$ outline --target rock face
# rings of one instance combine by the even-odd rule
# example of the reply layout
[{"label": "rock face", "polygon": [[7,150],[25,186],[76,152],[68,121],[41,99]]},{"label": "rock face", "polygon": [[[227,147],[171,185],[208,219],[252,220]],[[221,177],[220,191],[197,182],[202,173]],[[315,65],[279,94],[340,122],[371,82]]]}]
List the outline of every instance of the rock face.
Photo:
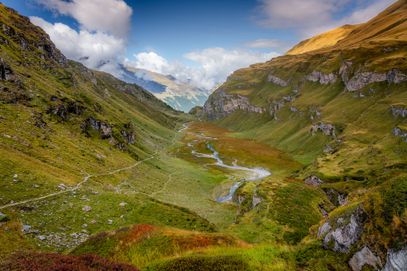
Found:
[{"label": "rock face", "polygon": [[321,84],[326,85],[335,83],[337,79],[337,75],[333,73],[325,74],[318,71],[313,71],[312,73],[307,76],[306,75],[306,80],[314,82],[318,82]]},{"label": "rock face", "polygon": [[203,108],[204,113],[208,119],[213,120],[219,119],[225,117],[230,114],[238,110],[249,112],[258,113],[264,113],[265,109],[251,105],[247,97],[239,95],[226,94],[223,89],[220,89],[210,96],[208,100],[205,104]]},{"label": "rock face", "polygon": [[102,139],[107,139],[112,137],[113,131],[112,126],[105,122],[103,122],[92,117],[88,117],[82,125],[82,130],[86,133],[88,133],[90,128],[91,129],[98,131]]},{"label": "rock face", "polygon": [[382,271],[407,271],[407,246],[402,249],[397,251],[391,250],[387,253],[386,263]]},{"label": "rock face", "polygon": [[318,186],[322,184],[324,182],[316,176],[311,176],[307,178],[306,178],[304,182],[309,185],[316,186]]},{"label": "rock face", "polygon": [[334,137],[335,139],[336,135],[335,130],[335,126],[331,124],[327,124],[322,122],[315,124],[313,124],[311,128],[311,132],[313,135],[317,133],[319,131],[321,131],[324,135]]},{"label": "rock face", "polygon": [[352,64],[351,62],[344,62],[341,67],[339,72],[344,83],[346,87],[346,90],[351,91],[356,91],[361,89],[372,83],[385,82],[392,84],[399,84],[403,82],[407,81],[407,75],[403,74],[399,70],[393,69],[385,73],[380,73],[364,71],[362,72],[356,72],[350,79],[350,71]]},{"label": "rock face", "polygon": [[407,142],[407,131],[403,130],[402,128],[396,127],[393,130],[393,135],[397,137],[399,137],[405,142]]},{"label": "rock face", "polygon": [[361,271],[364,266],[368,265],[372,267],[376,270],[381,266],[381,262],[379,258],[373,254],[373,253],[369,248],[365,246],[364,248],[353,255],[349,262],[349,266],[351,267],[353,271]]},{"label": "rock face", "polygon": [[267,79],[269,83],[270,82],[282,87],[284,87],[288,86],[288,84],[285,80],[281,79],[278,77],[271,74],[270,73]]},{"label": "rock face", "polygon": [[323,244],[324,248],[332,250],[337,252],[341,252],[345,253],[349,251],[352,245],[354,245],[359,239],[362,233],[363,229],[363,225],[366,219],[366,215],[361,207],[357,207],[351,214],[346,214],[340,217],[335,219],[335,221],[328,221],[321,226],[318,231],[318,237],[323,239]]}]

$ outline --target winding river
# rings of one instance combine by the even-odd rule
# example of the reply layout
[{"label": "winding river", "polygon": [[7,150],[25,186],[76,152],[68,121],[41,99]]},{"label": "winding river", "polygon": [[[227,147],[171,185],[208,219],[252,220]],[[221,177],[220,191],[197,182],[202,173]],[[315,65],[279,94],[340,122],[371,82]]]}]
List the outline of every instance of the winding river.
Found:
[{"label": "winding river", "polygon": [[236,161],[231,165],[225,164],[223,160],[220,158],[219,154],[212,145],[208,143],[207,147],[213,154],[206,154],[197,152],[193,150],[192,154],[197,157],[213,159],[217,161],[214,165],[225,168],[238,171],[244,171],[246,176],[233,184],[229,190],[228,194],[222,197],[217,198],[217,202],[223,203],[231,201],[236,191],[244,182],[261,180],[266,177],[271,175],[271,172],[263,168],[250,168],[237,165]]}]

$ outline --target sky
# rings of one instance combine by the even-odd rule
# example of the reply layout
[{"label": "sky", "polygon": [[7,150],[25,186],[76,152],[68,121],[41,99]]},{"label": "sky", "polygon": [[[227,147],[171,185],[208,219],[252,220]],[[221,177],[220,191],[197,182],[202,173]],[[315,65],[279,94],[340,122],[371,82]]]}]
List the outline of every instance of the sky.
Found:
[{"label": "sky", "polygon": [[203,1],[195,0],[0,0],[6,5],[15,9],[24,15],[30,17],[31,21],[45,30],[59,49],[69,58],[81,62],[88,67],[108,72],[118,77],[121,75],[120,65],[145,69],[165,74],[171,74],[181,81],[189,82],[198,87],[209,90],[221,83],[235,70],[256,63],[265,61],[282,54],[299,41],[341,25],[365,22],[394,2],[394,0],[207,0]]}]

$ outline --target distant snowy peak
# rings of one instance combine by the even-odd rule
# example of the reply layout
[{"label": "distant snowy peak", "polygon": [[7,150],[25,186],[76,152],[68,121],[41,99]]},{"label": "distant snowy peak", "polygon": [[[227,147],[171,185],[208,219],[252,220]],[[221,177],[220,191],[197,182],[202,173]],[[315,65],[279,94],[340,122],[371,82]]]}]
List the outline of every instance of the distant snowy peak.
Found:
[{"label": "distant snowy peak", "polygon": [[210,94],[210,91],[204,90],[193,86],[185,82],[181,82],[171,75],[165,75],[142,69],[139,69],[127,66],[122,66],[123,73],[122,74],[122,79],[130,83],[134,83],[140,86],[154,94],[158,98],[165,102],[174,108],[182,111],[187,112],[192,108],[196,106],[202,106],[205,102]]}]

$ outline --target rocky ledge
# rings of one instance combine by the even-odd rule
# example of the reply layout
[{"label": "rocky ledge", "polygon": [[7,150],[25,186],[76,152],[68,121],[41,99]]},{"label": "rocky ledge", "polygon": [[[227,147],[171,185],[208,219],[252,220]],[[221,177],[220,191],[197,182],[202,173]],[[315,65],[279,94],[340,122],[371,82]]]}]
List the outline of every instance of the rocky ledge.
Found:
[{"label": "rocky ledge", "polygon": [[247,112],[260,113],[264,113],[265,109],[250,104],[248,98],[240,95],[228,94],[223,90],[219,89],[212,95],[208,99],[203,108],[203,111],[206,117],[211,120],[214,120],[222,118],[238,110],[242,110]]}]

